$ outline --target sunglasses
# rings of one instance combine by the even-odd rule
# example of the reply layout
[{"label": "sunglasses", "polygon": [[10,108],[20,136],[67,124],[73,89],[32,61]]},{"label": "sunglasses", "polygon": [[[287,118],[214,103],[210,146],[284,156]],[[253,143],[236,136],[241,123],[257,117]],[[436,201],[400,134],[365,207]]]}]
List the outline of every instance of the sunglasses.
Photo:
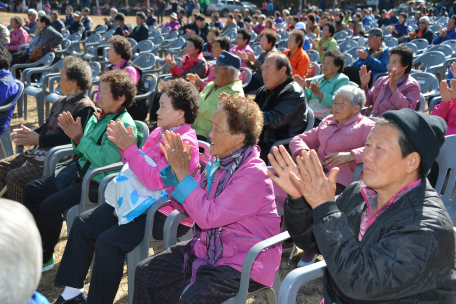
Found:
[{"label": "sunglasses", "polygon": [[425,22],[419,22],[419,24],[428,24]]}]

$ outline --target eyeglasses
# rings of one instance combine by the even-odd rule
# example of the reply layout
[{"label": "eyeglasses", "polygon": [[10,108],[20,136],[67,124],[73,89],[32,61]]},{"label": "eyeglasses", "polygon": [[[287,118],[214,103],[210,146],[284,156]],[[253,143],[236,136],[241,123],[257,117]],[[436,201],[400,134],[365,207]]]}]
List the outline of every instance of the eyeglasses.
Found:
[{"label": "eyeglasses", "polygon": [[419,24],[428,24],[425,22],[419,22]]},{"label": "eyeglasses", "polygon": [[222,71],[224,70],[228,70],[228,67],[213,66],[212,69],[214,72]]}]

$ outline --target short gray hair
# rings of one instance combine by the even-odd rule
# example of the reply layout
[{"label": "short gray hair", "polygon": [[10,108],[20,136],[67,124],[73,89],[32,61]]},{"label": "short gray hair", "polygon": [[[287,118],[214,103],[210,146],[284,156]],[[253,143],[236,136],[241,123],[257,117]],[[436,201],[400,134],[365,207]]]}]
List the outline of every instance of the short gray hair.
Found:
[{"label": "short gray hair", "polygon": [[228,71],[231,70],[235,71],[234,72],[233,81],[236,81],[240,74],[240,70],[235,68],[235,67],[232,66],[228,66]]},{"label": "short gray hair", "polygon": [[30,9],[29,8],[28,13],[32,14],[36,17],[38,17],[38,12],[34,9]]},{"label": "short gray hair", "polygon": [[45,11],[40,10],[38,13],[38,16],[42,17],[40,16],[46,16],[46,15]]},{"label": "short gray hair", "polygon": [[13,19],[15,24],[16,23],[20,24],[21,27],[23,25],[22,20],[20,17],[16,16],[12,16],[11,19],[12,21]]},{"label": "short gray hair", "polygon": [[429,26],[430,22],[430,21],[428,17],[426,16],[424,16],[420,18],[420,21],[423,20],[427,23],[425,24],[428,24]]},{"label": "short gray hair", "polygon": [[366,99],[364,91],[357,87],[353,85],[344,85],[335,92],[333,96],[333,100],[334,100],[338,97],[343,97],[348,99],[354,108],[356,105],[360,105],[360,111],[364,105],[366,101]]},{"label": "short gray hair", "polygon": [[21,204],[7,199],[0,199],[0,224],[0,303],[28,303],[40,280],[42,267],[42,247],[40,234],[36,225],[35,220],[29,210]]},{"label": "short gray hair", "polygon": [[113,13],[118,14],[118,10],[116,8],[112,8],[110,11],[111,12],[115,12]]},{"label": "short gray hair", "polygon": [[258,18],[262,18],[264,21],[266,18],[267,17],[263,14],[260,14],[258,17]]}]

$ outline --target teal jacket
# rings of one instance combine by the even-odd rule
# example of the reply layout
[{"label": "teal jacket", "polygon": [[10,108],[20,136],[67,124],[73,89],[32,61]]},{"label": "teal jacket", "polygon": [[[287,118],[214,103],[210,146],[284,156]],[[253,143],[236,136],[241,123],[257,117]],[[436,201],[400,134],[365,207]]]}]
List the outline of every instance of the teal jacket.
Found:
[{"label": "teal jacket", "polygon": [[[73,148],[76,154],[79,158],[78,163],[82,169],[87,160],[90,160],[91,164],[87,172],[94,169],[116,163],[117,162],[121,162],[121,157],[119,149],[116,144],[109,140],[106,133],[103,136],[100,147],[96,144],[102,132],[106,129],[108,124],[116,114],[109,114],[98,123],[95,115],[89,118],[84,131],[84,135],[80,140],[78,147],[72,141]],[[119,117],[126,129],[129,126],[133,128],[136,137],[137,131],[134,121],[128,112],[125,110]],[[93,180],[100,182],[103,178],[109,174],[118,172],[121,170],[117,170],[99,174],[94,177]]]},{"label": "teal jacket", "polygon": [[316,76],[311,82],[316,82],[321,79],[319,85],[320,89],[323,94],[323,99],[321,100],[314,94],[312,92],[309,88],[305,88],[306,100],[308,101],[312,99],[319,99],[320,103],[327,106],[332,106],[334,102],[333,97],[334,93],[341,87],[349,84],[349,79],[345,74],[339,73],[329,80],[326,80],[324,75]]}]

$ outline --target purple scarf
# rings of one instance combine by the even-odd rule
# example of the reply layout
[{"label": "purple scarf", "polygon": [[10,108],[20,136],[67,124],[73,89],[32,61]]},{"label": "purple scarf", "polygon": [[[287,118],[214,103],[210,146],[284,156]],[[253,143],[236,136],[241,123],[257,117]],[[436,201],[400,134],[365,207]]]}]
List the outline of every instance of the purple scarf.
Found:
[{"label": "purple scarf", "polygon": [[[207,255],[206,259],[197,258],[192,264],[192,275],[189,287],[195,282],[199,269],[204,266],[214,266],[221,258],[223,253],[222,234],[222,227],[207,230],[206,242],[207,244]],[[253,146],[247,146],[237,150],[226,156],[220,158],[214,165],[215,167],[219,162],[220,167],[227,169],[220,180],[215,193],[214,199],[222,193],[231,177],[245,160],[250,156],[254,148]],[[193,238],[191,241],[191,248],[189,252],[185,253],[184,258],[184,264],[183,273],[184,279],[187,270],[188,260],[194,253],[194,247],[201,234],[201,228],[195,223],[193,234]],[[205,191],[208,185],[207,167],[202,174],[202,182],[201,186]]]}]

